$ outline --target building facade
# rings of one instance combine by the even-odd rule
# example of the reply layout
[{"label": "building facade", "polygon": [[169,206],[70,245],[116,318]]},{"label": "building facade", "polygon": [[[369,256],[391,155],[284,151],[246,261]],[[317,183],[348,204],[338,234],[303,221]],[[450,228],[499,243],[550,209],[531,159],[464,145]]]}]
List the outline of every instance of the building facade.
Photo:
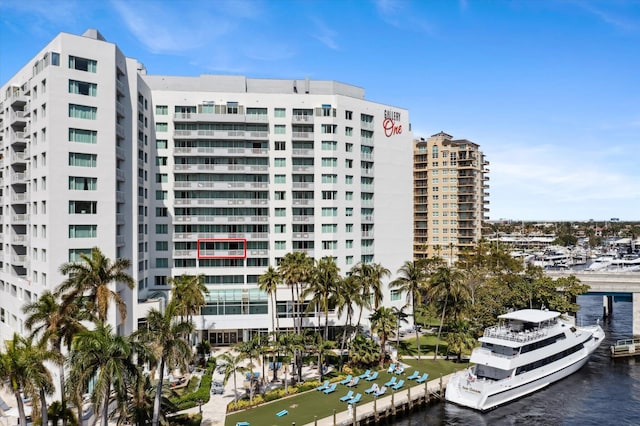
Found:
[{"label": "building facade", "polygon": [[[132,260],[131,273],[138,285],[132,290],[116,284],[116,289],[127,303],[128,315],[123,322],[111,311],[112,321],[122,335],[133,331],[149,305],[137,302],[169,297],[168,277],[202,274],[209,291],[202,314],[194,318],[201,337],[219,346],[245,340],[253,333],[271,330],[271,311],[277,310],[281,327],[292,327],[290,289],[278,289],[276,307],[257,286],[258,277],[287,253],[301,250],[314,259],[333,256],[343,275],[359,262],[377,262],[394,272],[411,256],[411,177],[412,138],[407,110],[366,100],[362,88],[333,81],[253,79],[242,76],[214,76],[185,77],[148,75],[143,66],[123,53],[93,29],[80,36],[61,33],[2,87],[0,94],[0,141],[4,149],[1,180],[3,217],[0,277],[0,338],[5,339],[14,331],[25,333],[21,306],[62,282],[58,267],[97,246],[111,259],[124,257]],[[405,300],[385,287],[385,304],[401,306]],[[304,320],[307,326],[317,325],[312,313]],[[338,326],[341,320],[332,314],[329,322]]]},{"label": "building facade", "polygon": [[464,139],[456,140],[450,135],[440,132],[426,139],[421,138],[414,141],[414,240],[413,248],[415,259],[439,256],[450,264],[454,263],[463,250],[473,247],[481,239],[483,224],[488,219],[489,175],[488,162],[476,143]]}]

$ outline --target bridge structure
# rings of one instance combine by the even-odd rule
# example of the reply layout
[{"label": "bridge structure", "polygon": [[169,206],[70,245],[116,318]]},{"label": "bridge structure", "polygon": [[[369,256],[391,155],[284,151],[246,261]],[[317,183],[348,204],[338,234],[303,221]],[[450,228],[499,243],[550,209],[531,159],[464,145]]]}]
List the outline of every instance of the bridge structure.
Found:
[{"label": "bridge structure", "polygon": [[632,300],[633,330],[633,336],[640,336],[640,272],[591,271],[569,271],[545,271],[546,275],[554,279],[573,275],[580,280],[580,282],[589,286],[590,288],[587,294],[596,295],[602,295],[603,299],[603,316],[609,316],[613,309],[613,303],[614,297]]}]

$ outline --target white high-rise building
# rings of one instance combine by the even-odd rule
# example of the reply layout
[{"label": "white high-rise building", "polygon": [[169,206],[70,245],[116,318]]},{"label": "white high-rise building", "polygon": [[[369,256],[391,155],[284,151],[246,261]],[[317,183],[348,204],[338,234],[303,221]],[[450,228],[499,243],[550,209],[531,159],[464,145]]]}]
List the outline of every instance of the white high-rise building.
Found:
[{"label": "white high-rise building", "polygon": [[[57,268],[97,245],[109,258],[125,257],[131,259],[136,288],[116,287],[128,306],[127,319],[122,323],[113,311],[111,316],[120,333],[129,334],[145,312],[138,301],[166,296],[170,288],[166,279],[184,274],[203,274],[209,291],[206,307],[195,320],[202,337],[217,345],[231,344],[272,328],[269,297],[257,288],[258,276],[290,251],[303,251],[315,259],[332,255],[344,276],[357,262],[377,262],[394,272],[412,256],[412,137],[407,110],[364,100],[364,89],[334,81],[255,79],[238,76],[205,75],[198,77],[150,76],[138,61],[125,57],[115,44],[105,41],[98,31],[90,30],[81,36],[61,33],[4,85],[0,94],[0,139],[2,146],[2,251],[0,255],[0,339],[5,339],[14,331],[25,333],[21,305],[56,287],[63,279]],[[284,287],[276,295],[281,328],[293,326],[288,309],[292,292]],[[406,299],[385,287],[385,304],[400,307]],[[313,326],[316,319],[311,313],[305,324]],[[332,314],[329,321],[340,323]]]}]

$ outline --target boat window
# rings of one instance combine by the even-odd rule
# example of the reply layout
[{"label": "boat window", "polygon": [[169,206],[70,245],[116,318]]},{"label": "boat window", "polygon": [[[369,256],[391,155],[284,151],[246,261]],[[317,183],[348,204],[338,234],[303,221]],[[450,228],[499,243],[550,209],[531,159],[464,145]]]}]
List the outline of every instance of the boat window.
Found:
[{"label": "boat window", "polygon": [[535,350],[554,344],[557,340],[565,339],[566,337],[563,332],[559,334],[536,342],[533,342],[523,346],[521,352],[523,354]]},{"label": "boat window", "polygon": [[570,355],[581,350],[584,346],[583,342],[579,344],[550,356],[536,361],[519,367],[516,370],[516,375],[522,374],[544,366],[554,362]]}]

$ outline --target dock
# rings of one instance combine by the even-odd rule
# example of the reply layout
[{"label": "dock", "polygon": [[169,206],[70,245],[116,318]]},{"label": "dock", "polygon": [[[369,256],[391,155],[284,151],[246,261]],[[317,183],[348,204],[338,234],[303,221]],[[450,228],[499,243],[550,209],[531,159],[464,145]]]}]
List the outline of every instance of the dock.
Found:
[{"label": "dock", "polygon": [[372,402],[360,405],[354,405],[352,410],[347,410],[335,413],[331,416],[316,420],[304,426],[352,426],[373,425],[383,420],[404,415],[416,408],[422,407],[433,400],[441,400],[444,396],[444,390],[451,374],[441,378],[429,381],[424,384],[408,387],[385,395],[376,399]]},{"label": "dock", "polygon": [[628,339],[618,340],[615,345],[610,346],[611,354],[611,358],[618,358],[636,356],[640,355],[640,338],[634,338]]}]

